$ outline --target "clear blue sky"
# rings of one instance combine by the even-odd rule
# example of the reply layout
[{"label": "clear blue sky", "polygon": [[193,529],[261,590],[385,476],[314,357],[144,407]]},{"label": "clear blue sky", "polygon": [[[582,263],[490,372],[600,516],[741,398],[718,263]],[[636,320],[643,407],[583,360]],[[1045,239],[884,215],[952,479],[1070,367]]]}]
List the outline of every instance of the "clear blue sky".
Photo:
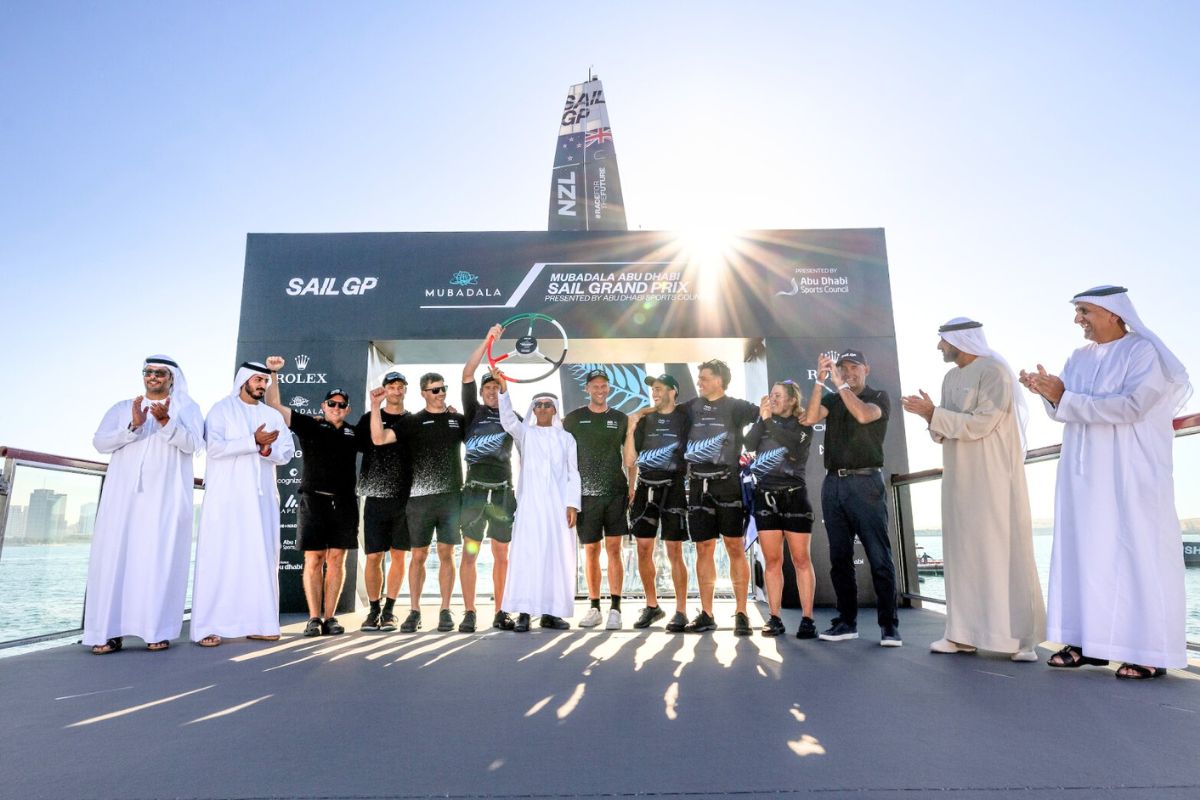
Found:
[{"label": "clear blue sky", "polygon": [[[1017,365],[1057,367],[1081,341],[1066,301],[1077,291],[1103,281],[1128,285],[1142,315],[1196,372],[1194,232],[1200,212],[1196,141],[1200,125],[1200,3],[1011,2],[813,3],[348,3],[7,3],[0,17],[0,270],[4,303],[4,381],[12,407],[0,425],[0,443],[91,458],[90,434],[108,404],[137,392],[139,359],[160,350],[180,359],[204,408],[230,389],[246,232],[543,230],[557,117],[567,87],[594,66],[605,83],[632,228],[665,229],[703,225],[730,228],[885,227],[887,234],[904,384],[936,393],[944,367],[933,349],[937,324],[960,313],[984,320],[992,344]],[[909,424],[913,467],[939,464],[939,453]],[[1058,441],[1056,427],[1038,418],[1032,443]]]}]

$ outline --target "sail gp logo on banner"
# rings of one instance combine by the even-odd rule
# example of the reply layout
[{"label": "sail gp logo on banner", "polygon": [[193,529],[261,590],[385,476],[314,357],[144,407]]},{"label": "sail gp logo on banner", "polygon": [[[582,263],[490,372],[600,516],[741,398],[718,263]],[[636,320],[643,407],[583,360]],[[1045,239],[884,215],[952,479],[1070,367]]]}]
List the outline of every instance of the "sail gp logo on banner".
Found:
[{"label": "sail gp logo on banner", "polygon": [[285,291],[288,296],[295,296],[315,295],[322,296],[360,296],[377,287],[379,279],[373,276],[353,276],[342,279],[331,277],[294,277],[289,280]]},{"label": "sail gp logo on banner", "polygon": [[631,303],[696,300],[698,294],[690,279],[669,262],[540,262],[532,264],[515,288],[508,290],[476,285],[480,278],[473,273],[462,271],[455,273],[448,286],[424,288],[424,309],[514,309],[532,290],[546,302],[627,302]]}]

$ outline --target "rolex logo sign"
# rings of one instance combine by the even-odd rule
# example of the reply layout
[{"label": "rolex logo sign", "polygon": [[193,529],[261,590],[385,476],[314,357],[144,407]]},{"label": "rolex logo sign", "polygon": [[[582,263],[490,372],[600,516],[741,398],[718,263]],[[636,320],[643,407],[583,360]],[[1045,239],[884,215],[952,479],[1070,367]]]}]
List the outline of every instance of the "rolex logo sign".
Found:
[{"label": "rolex logo sign", "polygon": [[298,370],[303,370],[307,368],[310,359],[308,355],[304,354],[298,354],[294,360]]},{"label": "rolex logo sign", "polygon": [[[297,372],[280,372],[277,377],[281,385],[300,384],[328,384],[327,373],[321,372],[307,372],[311,359],[308,354],[297,354],[293,359]],[[290,405],[294,408],[304,408],[308,406],[308,401],[301,397],[294,397]]]}]

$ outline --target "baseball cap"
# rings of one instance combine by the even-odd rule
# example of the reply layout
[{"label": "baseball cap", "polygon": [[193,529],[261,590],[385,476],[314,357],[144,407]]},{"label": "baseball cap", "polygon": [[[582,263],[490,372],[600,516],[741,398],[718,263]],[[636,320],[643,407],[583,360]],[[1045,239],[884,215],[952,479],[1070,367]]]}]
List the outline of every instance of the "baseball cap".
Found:
[{"label": "baseball cap", "polygon": [[403,374],[397,371],[391,371],[386,374],[382,380],[381,386],[385,386],[393,382],[398,381],[407,385],[408,381]]},{"label": "baseball cap", "polygon": [[665,373],[658,376],[647,376],[644,380],[644,384],[651,387],[656,383],[661,383],[672,389],[678,391],[679,387],[677,380],[670,375]]},{"label": "baseball cap", "polygon": [[837,365],[841,365],[842,363],[847,361],[859,364],[865,366],[869,365],[865,356],[860,350],[851,349],[841,353],[836,362]]},{"label": "baseball cap", "polygon": [[496,382],[497,380],[491,373],[487,373],[480,379],[479,386],[480,390],[486,385],[491,382]]},{"label": "baseball cap", "polygon": [[329,400],[336,396],[341,396],[344,401],[349,402],[349,396],[347,392],[340,388],[335,388],[326,393],[324,400]]},{"label": "baseball cap", "polygon": [[601,369],[592,369],[585,375],[585,379],[584,381],[585,385],[594,379],[599,378],[609,379],[607,373]]}]

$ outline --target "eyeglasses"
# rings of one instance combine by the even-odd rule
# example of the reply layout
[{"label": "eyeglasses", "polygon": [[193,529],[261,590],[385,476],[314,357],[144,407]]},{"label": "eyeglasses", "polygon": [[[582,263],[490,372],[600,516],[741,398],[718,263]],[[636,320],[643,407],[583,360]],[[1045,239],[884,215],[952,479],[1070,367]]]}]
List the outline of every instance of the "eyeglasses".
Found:
[{"label": "eyeglasses", "polygon": [[143,377],[150,377],[165,378],[170,375],[170,371],[166,369],[145,368],[142,372]]},{"label": "eyeglasses", "polygon": [[534,403],[533,406],[534,409],[554,409],[556,405],[552,402],[540,401]]},{"label": "eyeglasses", "polygon": [[440,394],[446,391],[447,387],[443,386],[436,387],[430,387],[424,390],[434,394]]},{"label": "eyeglasses", "polygon": [[349,407],[349,402],[341,402],[333,400],[327,400],[325,403],[326,406],[332,408],[345,409]]}]

